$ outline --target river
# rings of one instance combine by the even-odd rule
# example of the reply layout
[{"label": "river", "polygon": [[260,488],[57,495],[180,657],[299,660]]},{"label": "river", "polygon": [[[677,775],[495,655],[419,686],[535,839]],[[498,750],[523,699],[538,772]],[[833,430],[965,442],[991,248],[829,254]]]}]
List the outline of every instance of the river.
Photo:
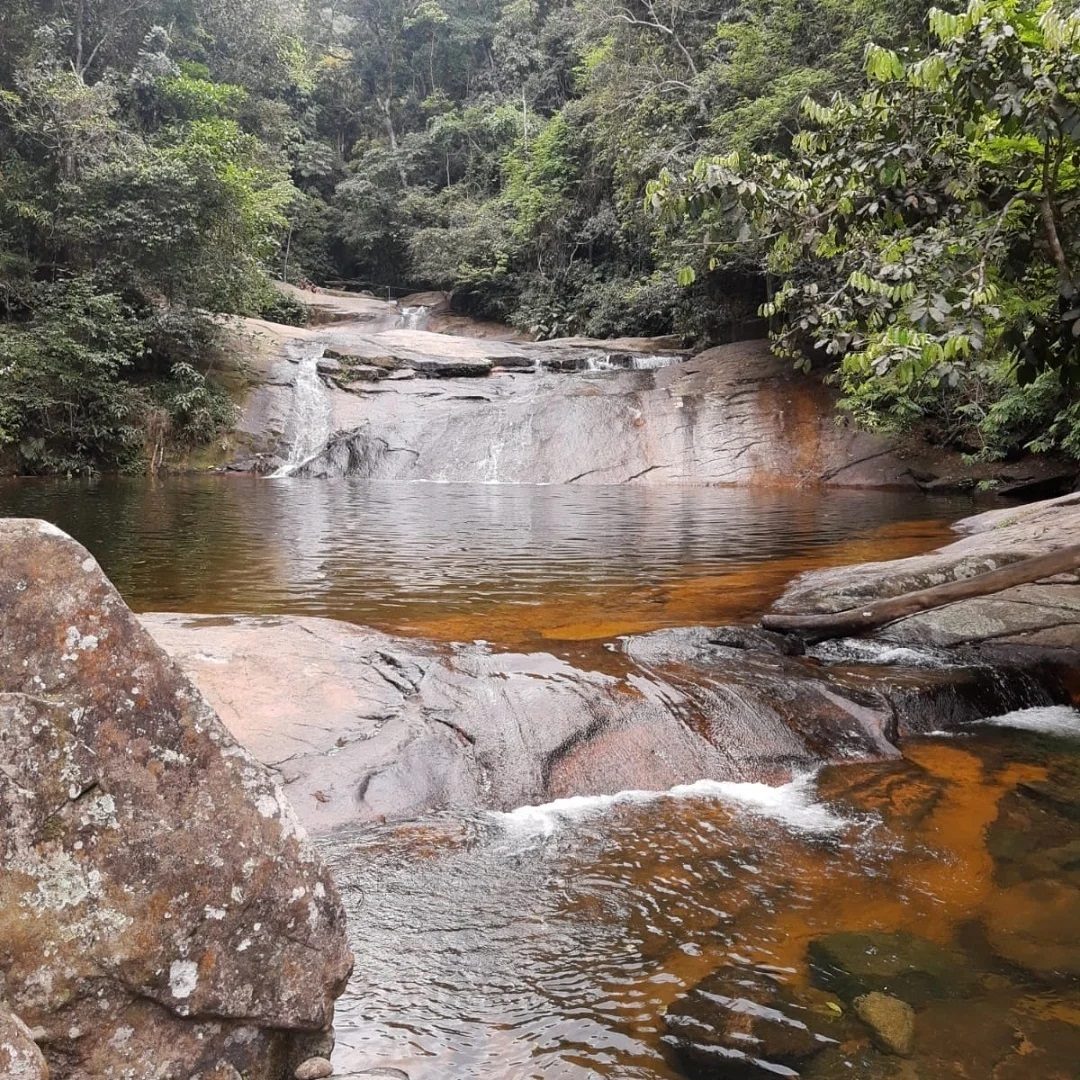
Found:
[{"label": "river", "polygon": [[[407,824],[366,826],[323,841],[350,912],[356,972],[338,1011],[338,1068],[401,1070],[412,1080],[625,1080],[801,1076],[809,1080],[1075,1080],[1080,1051],[1075,924],[1078,861],[1075,817],[1080,758],[1077,712],[1057,707],[953,735],[910,740],[900,761],[827,768],[783,786],[702,783],[674,793],[579,799],[507,813],[439,814]],[[18,481],[0,485],[0,513],[46,517],[88,545],[135,610],[328,615],[403,634],[592,656],[616,635],[666,626],[750,620],[800,569],[915,553],[937,545],[971,501],[882,492],[767,493],[727,489],[521,487],[188,476],[164,480]],[[764,976],[804,1003],[836,1036],[820,1054],[793,1068],[747,1027],[747,1054],[695,1061],[677,1051],[664,1011],[719,967],[734,984]],[[819,943],[840,932],[871,935],[872,949],[925,939],[949,957],[929,998],[918,1003],[913,1056],[902,1059],[875,1051],[853,1021],[851,1001],[828,986],[829,971],[809,961]],[[763,1005],[714,989],[719,1015],[761,1021]]]}]

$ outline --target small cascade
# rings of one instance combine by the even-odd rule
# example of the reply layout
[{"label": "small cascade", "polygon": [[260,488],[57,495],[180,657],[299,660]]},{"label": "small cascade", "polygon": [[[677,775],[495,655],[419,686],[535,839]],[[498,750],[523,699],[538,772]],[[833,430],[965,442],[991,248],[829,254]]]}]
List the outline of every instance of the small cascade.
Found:
[{"label": "small cascade", "polygon": [[331,416],[330,403],[318,371],[319,362],[324,356],[325,347],[317,343],[299,342],[288,346],[289,359],[298,365],[293,387],[292,409],[286,426],[285,439],[288,449],[286,460],[271,476],[277,478],[294,475],[300,468],[323,450],[331,435]]},{"label": "small cascade", "polygon": [[613,352],[602,350],[595,350],[586,355],[576,368],[581,371],[590,372],[646,371],[658,370],[682,362],[686,357],[681,354],[648,354]]},{"label": "small cascade", "polygon": [[431,309],[429,306],[419,305],[415,306],[407,306],[399,308],[399,314],[396,329],[421,330],[426,328]]},{"label": "small cascade", "polygon": [[1074,738],[1080,736],[1080,710],[1066,705],[1040,706],[1015,710],[977,722],[981,724],[1043,734]]},{"label": "small cascade", "polygon": [[768,818],[795,832],[826,834],[839,831],[851,825],[853,821],[837,814],[816,798],[814,772],[806,772],[782,786],[751,782],[700,780],[690,784],[678,785],[666,791],[628,790],[611,795],[581,796],[563,798],[544,804],[523,806],[508,812],[489,812],[489,816],[513,835],[548,837],[573,823],[628,805],[647,805],[663,800],[702,799],[722,802],[751,816]]}]

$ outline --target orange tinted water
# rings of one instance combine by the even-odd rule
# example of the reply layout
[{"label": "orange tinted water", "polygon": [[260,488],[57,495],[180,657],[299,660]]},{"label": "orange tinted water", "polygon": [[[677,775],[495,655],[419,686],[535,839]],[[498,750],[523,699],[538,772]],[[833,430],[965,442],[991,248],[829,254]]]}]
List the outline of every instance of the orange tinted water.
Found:
[{"label": "orange tinted water", "polygon": [[[973,987],[968,997],[920,1006],[912,1059],[875,1055],[864,1028],[846,1025],[839,1050],[804,1070],[805,1080],[1076,1080],[1080,1000],[1075,980],[1063,970],[1033,971],[994,952],[987,925],[1034,924],[1070,964],[1077,938],[1041,916],[1024,882],[1050,882],[1056,904],[1078,887],[1076,816],[1077,741],[989,731],[960,739],[927,739],[907,745],[904,761],[826,769],[784,821],[761,815],[730,797],[660,799],[547,817],[550,834],[527,820],[467,815],[371,829],[327,843],[351,917],[357,971],[339,1011],[339,1067],[400,1067],[413,1080],[642,1080],[683,1076],[662,1047],[664,1009],[720,965],[770,965],[795,992],[848,1025],[851,1003],[812,987],[806,949],[817,937],[836,931],[907,931],[958,950]],[[803,569],[913,554],[939,545],[971,503],[892,493],[785,494],[735,491],[407,486],[204,477],[165,481],[27,482],[0,485],[0,512],[47,517],[87,544],[136,609],[324,615],[403,633],[593,655],[614,635],[667,626],[752,619]],[[1022,785],[1048,778],[1065,801],[1056,805],[1026,796]]]},{"label": "orange tinted water", "polygon": [[[1022,781],[1074,776],[1079,743],[1004,732],[913,741],[902,761],[827,769],[818,778],[810,807],[795,808],[788,822],[773,821],[724,797],[662,799],[555,815],[551,831],[497,816],[372,829],[327,844],[353,915],[358,972],[338,1015],[341,1067],[391,1066],[405,1069],[412,1080],[490,1078],[673,1078],[684,1075],[662,1047],[664,1010],[721,965],[766,966],[827,1019],[835,1016],[840,1047],[795,1073],[806,1077],[901,1078],[908,1080],[1073,1080],[1080,1057],[1080,988],[1066,970],[1035,973],[1001,958],[986,942],[987,913],[1010,903],[1009,876],[1046,873],[1035,853],[1057,848],[1076,825],[1017,792]],[[809,942],[840,930],[863,932],[906,931],[957,951],[965,996],[918,1005],[915,1056],[906,1061],[878,1054],[843,996],[810,987]],[[1018,863],[1002,863],[1001,850],[1020,829],[1030,849]],[[822,806],[842,821],[834,832],[803,827]],[[1057,870],[1058,883],[1078,884],[1076,870]]]},{"label": "orange tinted water", "polygon": [[88,546],[134,609],[218,613],[301,614],[340,618],[392,632],[451,640],[485,639],[502,648],[550,648],[560,643],[595,641],[661,627],[744,620],[766,607],[792,576],[808,568],[911,554],[933,548],[949,537],[948,522],[973,509],[970,501],[894,492],[751,492],[735,489],[659,489],[400,484],[204,476],[163,480],[114,479],[88,484],[53,481],[0,483],[0,513],[46,517]]}]

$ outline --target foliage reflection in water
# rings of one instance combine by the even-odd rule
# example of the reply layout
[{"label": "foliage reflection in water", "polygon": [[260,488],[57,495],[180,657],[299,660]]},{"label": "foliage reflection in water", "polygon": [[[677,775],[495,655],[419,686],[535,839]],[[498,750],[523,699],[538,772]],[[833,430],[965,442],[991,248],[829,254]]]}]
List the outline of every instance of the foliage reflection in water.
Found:
[{"label": "foliage reflection in water", "polygon": [[402,484],[204,476],[151,481],[144,478],[104,479],[96,482],[22,481],[0,484],[0,514],[46,517],[88,546],[134,609],[222,613],[297,614],[336,617],[390,631],[454,640],[488,639],[502,647],[602,638],[665,626],[724,622],[761,610],[794,574],[807,567],[908,554],[935,546],[947,535],[946,522],[972,510],[971,501],[893,492],[784,493],[741,490]]},{"label": "foliage reflection in water", "polygon": [[[697,788],[678,797],[578,800],[542,811],[373,827],[325,843],[352,914],[356,975],[339,1011],[337,1059],[342,1068],[404,1068],[412,1080],[630,1078],[672,1078],[684,1075],[663,1045],[665,1009],[722,964],[766,971],[837,1026],[838,1044],[788,1076],[866,1080],[972,1080],[976,1078],[1071,1080],[1080,1057],[1080,995],[1075,980],[1076,946],[1061,951],[1062,971],[1027,969],[1010,950],[1010,917],[1030,881],[1076,896],[1075,860],[1055,860],[1054,853],[1076,842],[1075,820],[1032,794],[1038,783],[1072,791],[1074,814],[1080,742],[1025,732],[982,729],[967,736],[914,741],[902,761],[829,769],[766,799],[750,785]],[[959,967],[946,975],[939,999],[918,1004],[915,1053],[908,1062],[876,1052],[843,996],[812,989],[806,951],[811,940],[839,931],[906,931],[956,952]]]}]

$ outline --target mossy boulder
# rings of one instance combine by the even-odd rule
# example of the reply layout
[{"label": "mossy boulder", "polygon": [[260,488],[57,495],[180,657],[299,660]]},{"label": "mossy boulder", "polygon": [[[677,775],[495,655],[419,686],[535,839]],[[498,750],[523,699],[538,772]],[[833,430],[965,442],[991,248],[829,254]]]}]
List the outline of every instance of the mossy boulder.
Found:
[{"label": "mossy boulder", "polygon": [[844,931],[814,940],[809,947],[809,959],[813,983],[849,1001],[873,991],[887,994],[916,1006],[931,1000],[968,997],[976,988],[975,976],[960,953],[915,935],[905,932],[852,932]]}]

